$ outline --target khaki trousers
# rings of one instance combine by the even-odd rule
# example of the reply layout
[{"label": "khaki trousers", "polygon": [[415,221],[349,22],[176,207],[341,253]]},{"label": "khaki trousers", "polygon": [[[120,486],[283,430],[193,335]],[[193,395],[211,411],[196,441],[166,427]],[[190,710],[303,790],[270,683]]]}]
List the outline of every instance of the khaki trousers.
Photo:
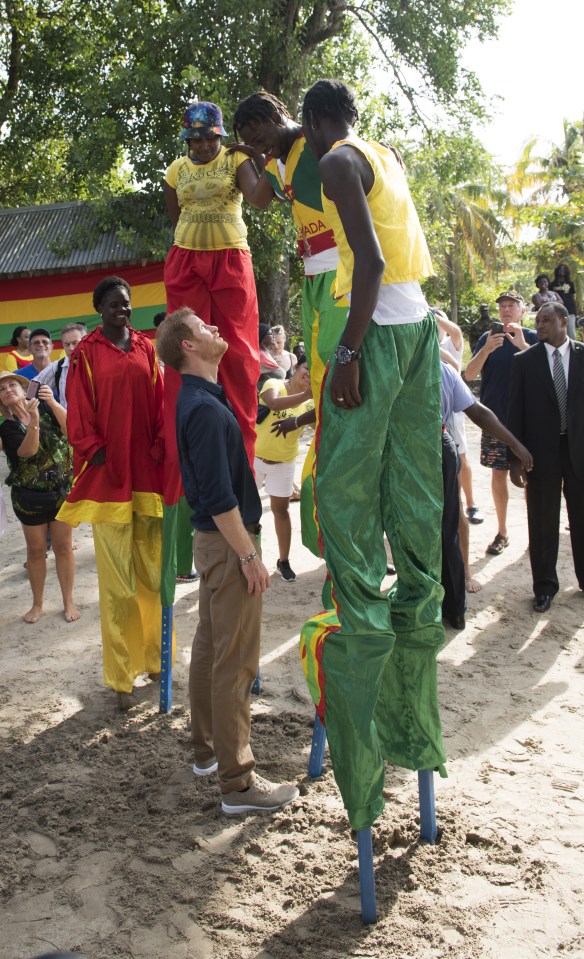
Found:
[{"label": "khaki trousers", "polygon": [[[238,556],[219,532],[197,531],[195,539],[195,566],[201,577],[199,589],[199,622],[193,642],[190,668],[189,687],[191,710],[191,736],[196,761],[203,762],[216,755],[221,792],[226,793],[247,788],[255,762],[250,744],[251,714],[251,687],[259,666],[262,597],[249,594]],[[259,541],[252,535],[254,547],[260,555]]]}]

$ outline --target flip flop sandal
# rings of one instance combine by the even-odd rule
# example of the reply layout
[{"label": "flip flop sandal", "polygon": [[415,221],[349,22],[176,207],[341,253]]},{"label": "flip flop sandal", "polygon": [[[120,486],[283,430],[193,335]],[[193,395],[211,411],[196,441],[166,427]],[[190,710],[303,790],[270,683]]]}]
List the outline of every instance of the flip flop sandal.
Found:
[{"label": "flip flop sandal", "polygon": [[509,544],[509,538],[500,534],[497,534],[492,543],[487,548],[486,553],[492,555],[500,555]]}]

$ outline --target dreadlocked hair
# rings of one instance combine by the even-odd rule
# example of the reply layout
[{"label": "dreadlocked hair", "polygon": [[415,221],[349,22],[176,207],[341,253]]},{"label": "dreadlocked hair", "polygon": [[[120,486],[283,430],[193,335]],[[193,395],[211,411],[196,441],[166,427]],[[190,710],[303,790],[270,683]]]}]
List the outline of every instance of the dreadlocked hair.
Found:
[{"label": "dreadlocked hair", "polygon": [[342,81],[327,79],[323,79],[316,82],[305,94],[302,110],[304,117],[310,112],[316,117],[326,117],[336,121],[347,121],[352,127],[360,117],[357,109],[353,92]]},{"label": "dreadlocked hair", "polygon": [[237,137],[241,128],[253,122],[264,122],[273,120],[274,112],[281,114],[286,119],[293,119],[285,105],[278,99],[265,91],[259,91],[249,96],[240,102],[235,112],[234,119],[234,132]]}]

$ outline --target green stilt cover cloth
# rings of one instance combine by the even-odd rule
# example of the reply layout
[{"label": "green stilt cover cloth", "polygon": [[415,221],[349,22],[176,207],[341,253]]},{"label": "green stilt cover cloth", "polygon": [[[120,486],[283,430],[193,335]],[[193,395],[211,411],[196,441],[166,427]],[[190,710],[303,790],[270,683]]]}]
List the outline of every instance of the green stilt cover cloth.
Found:
[{"label": "green stilt cover cloth", "polygon": [[388,643],[363,639],[363,643],[348,642],[339,635],[340,625],[335,610],[320,613],[304,624],[300,642],[301,658],[308,686],[319,716],[326,729],[334,772],[353,829],[369,827],[383,810],[384,760],[394,765],[413,770],[436,769],[445,777],[445,753],[442,740],[437,691],[436,649],[402,646],[397,639],[392,653],[388,651]]},{"label": "green stilt cover cloth", "polygon": [[194,530],[190,521],[192,511],[183,494],[176,503],[165,503],[163,509],[163,551],[161,593],[163,606],[171,606],[174,602],[177,574],[190,574],[193,568],[193,542]]}]

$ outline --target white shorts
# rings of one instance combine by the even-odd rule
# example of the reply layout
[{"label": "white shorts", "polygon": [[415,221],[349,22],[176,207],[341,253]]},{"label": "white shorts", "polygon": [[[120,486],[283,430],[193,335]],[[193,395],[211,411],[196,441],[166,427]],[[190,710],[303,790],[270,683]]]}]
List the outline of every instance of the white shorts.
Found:
[{"label": "white shorts", "polygon": [[468,450],[465,425],[466,416],[464,412],[457,412],[452,415],[453,438],[458,449],[458,454],[466,454]]},{"label": "white shorts", "polygon": [[264,462],[262,459],[256,456],[254,462],[254,467],[256,483],[259,490],[263,485],[268,495],[278,497],[290,497],[293,492],[293,488],[295,469],[295,461],[269,464]]}]

